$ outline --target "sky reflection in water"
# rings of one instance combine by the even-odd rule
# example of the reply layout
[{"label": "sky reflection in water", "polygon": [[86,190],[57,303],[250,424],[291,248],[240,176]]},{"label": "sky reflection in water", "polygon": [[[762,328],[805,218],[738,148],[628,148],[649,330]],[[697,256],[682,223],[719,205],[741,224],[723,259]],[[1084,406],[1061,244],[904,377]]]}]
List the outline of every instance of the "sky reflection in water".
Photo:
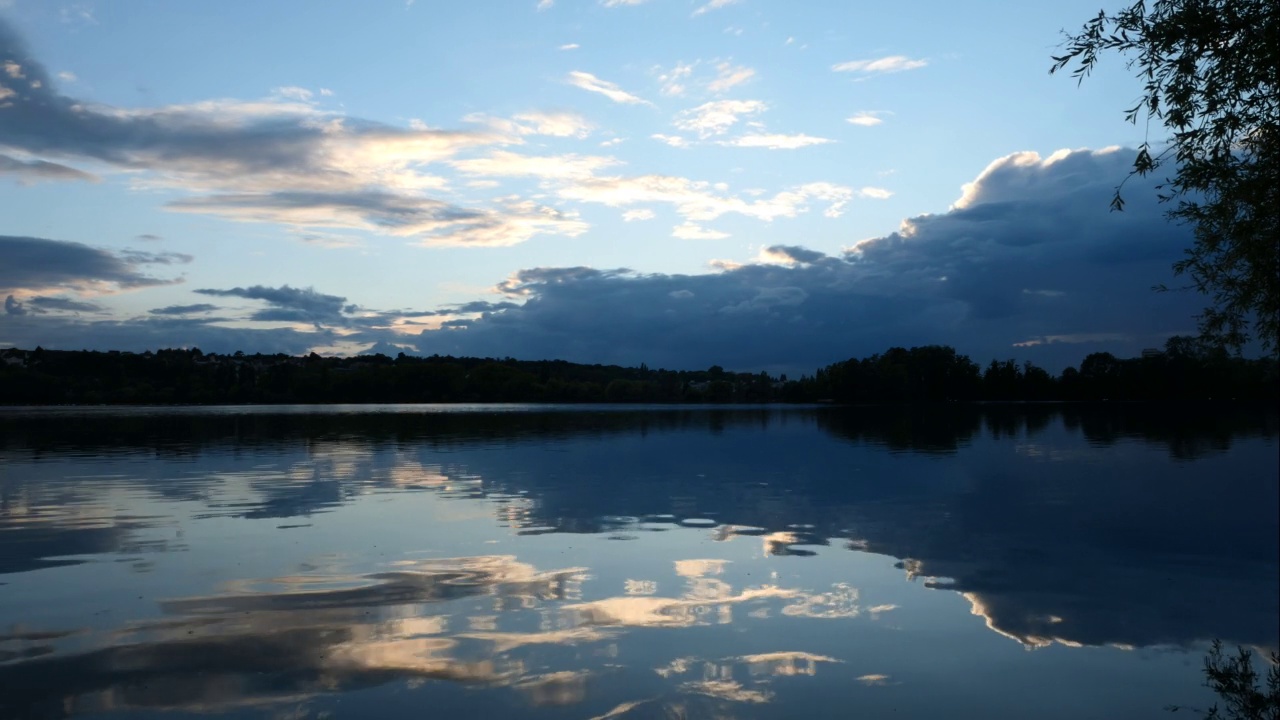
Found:
[{"label": "sky reflection in water", "polygon": [[205,713],[271,718],[446,716],[612,717],[777,717],[899,714],[962,717],[1160,717],[1168,703],[1205,703],[1198,676],[1201,643],[1212,638],[1269,648],[1278,644],[1277,425],[1275,414],[1248,410],[1184,413],[1044,407],[936,410],[926,414],[818,409],[728,410],[567,408],[551,412],[512,407],[496,413],[482,408],[227,409],[126,411],[8,410],[0,422],[0,716],[50,718]]}]

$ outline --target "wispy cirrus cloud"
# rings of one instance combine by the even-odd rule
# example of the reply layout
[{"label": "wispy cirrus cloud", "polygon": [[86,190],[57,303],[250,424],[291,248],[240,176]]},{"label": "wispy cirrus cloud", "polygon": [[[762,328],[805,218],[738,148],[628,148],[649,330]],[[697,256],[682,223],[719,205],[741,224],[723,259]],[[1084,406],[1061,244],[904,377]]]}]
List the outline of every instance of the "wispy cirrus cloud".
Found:
[{"label": "wispy cirrus cloud", "polygon": [[567,77],[567,82],[574,86],[587,91],[603,95],[614,102],[622,104],[637,104],[650,105],[649,101],[623,90],[615,83],[603,80],[590,73],[579,71],[571,71]]},{"label": "wispy cirrus cloud", "polygon": [[832,65],[831,70],[838,72],[851,72],[867,74],[884,73],[892,73],[922,68],[928,65],[927,61],[923,59],[914,59],[901,55],[893,55],[880,58],[849,61]]}]

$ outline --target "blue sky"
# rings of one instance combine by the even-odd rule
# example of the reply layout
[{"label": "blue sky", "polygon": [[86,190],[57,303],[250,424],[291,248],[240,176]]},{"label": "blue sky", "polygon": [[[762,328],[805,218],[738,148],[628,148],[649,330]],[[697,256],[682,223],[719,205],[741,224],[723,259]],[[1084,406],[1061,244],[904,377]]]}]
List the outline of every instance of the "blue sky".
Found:
[{"label": "blue sky", "polygon": [[1145,134],[1121,118],[1140,88],[1116,61],[1082,86],[1046,71],[1062,35],[1097,11],[1096,2],[876,4],[702,0],[525,0],[499,3],[387,2],[72,3],[0,0],[0,297],[0,346],[129,349],[196,345],[207,351],[436,352],[696,368],[799,370],[900,344],[950,343],[979,360],[1017,356],[1058,368],[1096,349],[1128,354],[1194,328],[1195,296],[1150,293],[1189,241],[1186,231],[1166,224],[1147,184],[1133,183],[1126,213],[1108,213],[1106,204]]}]

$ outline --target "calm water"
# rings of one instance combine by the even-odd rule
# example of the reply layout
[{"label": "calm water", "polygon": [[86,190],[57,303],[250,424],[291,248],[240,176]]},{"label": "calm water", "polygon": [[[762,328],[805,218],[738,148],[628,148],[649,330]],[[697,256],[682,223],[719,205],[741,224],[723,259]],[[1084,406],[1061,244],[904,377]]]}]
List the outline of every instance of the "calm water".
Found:
[{"label": "calm water", "polygon": [[1168,703],[1208,704],[1199,669],[1206,639],[1274,649],[1280,637],[1277,417],[1264,411],[1000,408],[904,413],[879,410],[424,407],[0,410],[0,718],[124,717],[381,718],[472,717],[666,718],[935,717],[962,718],[1165,718]]}]

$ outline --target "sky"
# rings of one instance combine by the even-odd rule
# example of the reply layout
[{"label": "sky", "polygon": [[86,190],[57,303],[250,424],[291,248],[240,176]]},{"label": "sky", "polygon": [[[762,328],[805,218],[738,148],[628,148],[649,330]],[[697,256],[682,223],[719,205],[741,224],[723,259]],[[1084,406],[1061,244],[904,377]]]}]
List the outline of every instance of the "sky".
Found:
[{"label": "sky", "polygon": [[451,354],[697,369],[797,372],[900,345],[950,344],[985,365],[991,358],[1029,360],[1056,371],[1098,350],[1128,356],[1193,330],[1202,298],[1190,292],[1154,293],[1191,241],[1189,231],[1166,222],[1151,180],[1129,180],[1124,213],[1107,208],[1149,129],[1123,121],[1141,88],[1115,57],[1083,84],[1047,72],[1064,36],[1098,11],[1097,2],[880,4],[754,0],[526,0],[462,4],[431,1],[131,3],[0,0],[0,347],[118,350],[198,347],[207,352]]}]

